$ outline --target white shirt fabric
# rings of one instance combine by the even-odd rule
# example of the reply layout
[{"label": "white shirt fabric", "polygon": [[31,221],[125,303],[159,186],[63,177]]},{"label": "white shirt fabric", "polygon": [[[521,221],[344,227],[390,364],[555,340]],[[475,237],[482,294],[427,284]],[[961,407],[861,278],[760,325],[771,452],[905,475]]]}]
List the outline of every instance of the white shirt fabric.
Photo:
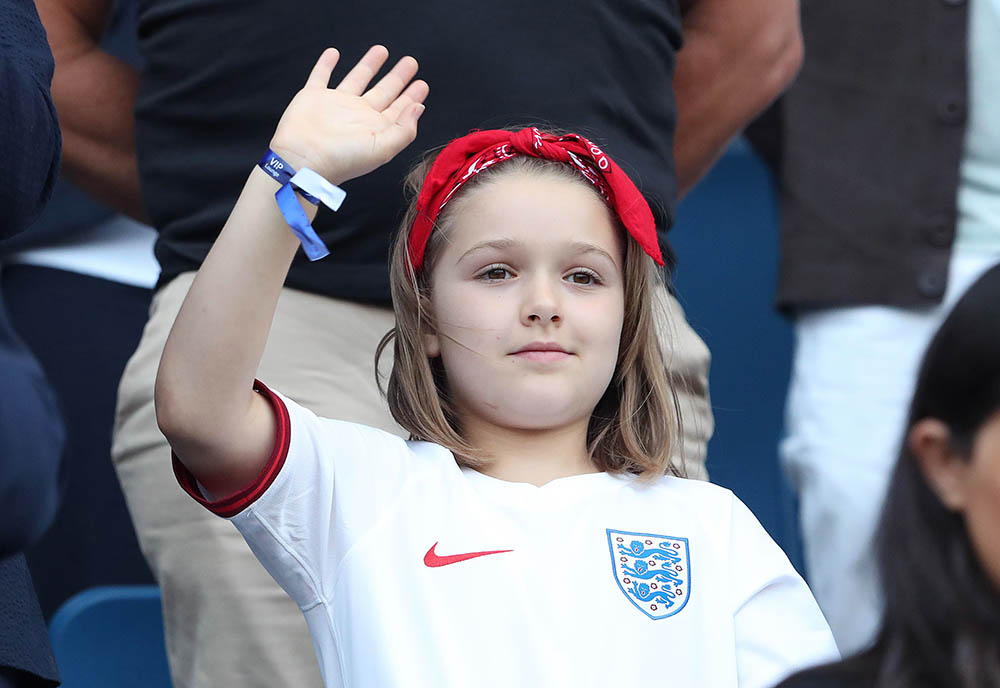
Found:
[{"label": "white shirt fabric", "polygon": [[958,218],[955,248],[959,250],[993,253],[1000,251],[1000,0],[972,0],[969,7],[968,34],[968,112],[957,199]]},{"label": "white shirt fabric", "polygon": [[100,224],[66,237],[57,244],[31,248],[5,256],[4,261],[10,264],[24,264],[51,268],[90,276],[127,285],[148,289],[154,288],[161,269],[154,256],[154,246],[157,234],[152,228],[121,215],[117,215]]},{"label": "white shirt fabric", "polygon": [[[564,686],[660,685],[711,687],[769,688],[796,669],[838,658],[831,632],[808,588],[750,511],[728,490],[699,481],[665,478],[645,487],[632,479],[599,472],[555,480],[543,486],[502,481],[458,466],[449,450],[431,443],[409,442],[370,427],[319,418],[281,395],[271,395],[279,420],[279,446],[257,483],[227,500],[210,503],[186,485],[195,497],[221,514],[218,505],[248,502],[232,519],[258,558],[304,612],[327,686],[373,687]],[[477,554],[448,564],[448,556]]]}]

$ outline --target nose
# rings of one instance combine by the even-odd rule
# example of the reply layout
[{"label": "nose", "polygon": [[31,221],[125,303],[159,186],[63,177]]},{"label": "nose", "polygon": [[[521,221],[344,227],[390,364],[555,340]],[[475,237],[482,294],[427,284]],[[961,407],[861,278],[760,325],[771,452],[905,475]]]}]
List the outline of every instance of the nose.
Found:
[{"label": "nose", "polygon": [[539,280],[530,286],[524,300],[522,311],[522,323],[526,325],[533,325],[550,323],[559,324],[562,319],[561,306],[558,299],[557,290],[545,281]]}]

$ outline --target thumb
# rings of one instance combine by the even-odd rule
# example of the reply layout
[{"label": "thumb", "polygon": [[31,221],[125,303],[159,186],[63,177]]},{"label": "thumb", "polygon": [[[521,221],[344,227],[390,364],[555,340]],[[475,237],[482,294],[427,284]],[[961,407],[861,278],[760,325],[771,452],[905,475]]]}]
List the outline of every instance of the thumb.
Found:
[{"label": "thumb", "polygon": [[415,139],[417,131],[417,123],[426,108],[422,103],[414,103],[405,109],[396,122],[383,132],[383,138],[382,142],[387,151],[391,151],[390,156],[395,156]]}]

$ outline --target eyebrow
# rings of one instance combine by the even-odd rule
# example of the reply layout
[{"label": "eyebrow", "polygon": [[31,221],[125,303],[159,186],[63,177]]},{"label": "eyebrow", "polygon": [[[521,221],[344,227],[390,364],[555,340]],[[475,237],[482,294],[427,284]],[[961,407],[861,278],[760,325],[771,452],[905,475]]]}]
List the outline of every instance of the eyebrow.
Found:
[{"label": "eyebrow", "polygon": [[[478,251],[489,249],[502,250],[510,248],[518,244],[515,240],[507,238],[501,238],[477,243],[460,256],[456,261],[456,265],[462,261],[468,256]],[[595,254],[604,258],[617,267],[618,263],[607,251],[593,244],[581,241],[577,241],[569,245],[568,252],[574,255],[587,254]]]},{"label": "eyebrow", "polygon": [[512,239],[504,238],[480,242],[474,245],[460,256],[456,261],[457,264],[464,260],[469,255],[480,250],[491,249],[501,250],[510,248],[518,243]]}]

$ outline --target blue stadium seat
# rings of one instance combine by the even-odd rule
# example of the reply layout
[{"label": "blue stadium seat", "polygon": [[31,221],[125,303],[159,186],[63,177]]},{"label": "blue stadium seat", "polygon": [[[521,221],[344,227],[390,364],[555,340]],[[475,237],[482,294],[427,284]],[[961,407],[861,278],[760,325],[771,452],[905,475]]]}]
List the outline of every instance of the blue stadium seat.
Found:
[{"label": "blue stadium seat", "polygon": [[57,611],[50,623],[50,637],[64,688],[172,688],[166,657],[159,588],[155,586],[108,586],[92,588],[75,595]]},{"label": "blue stadium seat", "polygon": [[710,393],[717,426],[709,447],[707,464],[712,481],[732,489],[751,509],[801,572],[801,551],[793,497],[779,469],[777,447],[783,428],[784,402],[790,371],[793,341],[790,324],[774,309],[779,243],[776,194],[769,170],[744,141],[737,140],[698,186],[679,204],[675,225],[668,235],[678,257],[675,287],[690,324],[708,344],[713,356],[710,378]]}]

